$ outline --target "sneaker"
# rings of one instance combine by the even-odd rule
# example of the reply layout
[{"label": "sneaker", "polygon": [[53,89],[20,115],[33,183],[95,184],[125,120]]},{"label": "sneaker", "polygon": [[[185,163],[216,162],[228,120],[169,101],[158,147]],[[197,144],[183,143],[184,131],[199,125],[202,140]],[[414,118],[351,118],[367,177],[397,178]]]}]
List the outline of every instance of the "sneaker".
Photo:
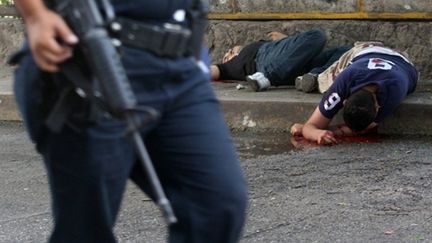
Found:
[{"label": "sneaker", "polygon": [[251,88],[256,92],[267,90],[271,85],[269,80],[265,77],[263,73],[259,72],[257,72],[252,75],[248,75],[246,78],[247,81]]},{"label": "sneaker", "polygon": [[295,86],[296,90],[301,91],[302,91],[302,81],[303,77],[302,76],[298,76],[295,80]]},{"label": "sneaker", "polygon": [[[318,88],[318,76],[317,74],[307,73],[302,76],[301,83],[301,90],[306,93],[310,93],[314,91]],[[297,84],[296,85],[297,87]]]}]

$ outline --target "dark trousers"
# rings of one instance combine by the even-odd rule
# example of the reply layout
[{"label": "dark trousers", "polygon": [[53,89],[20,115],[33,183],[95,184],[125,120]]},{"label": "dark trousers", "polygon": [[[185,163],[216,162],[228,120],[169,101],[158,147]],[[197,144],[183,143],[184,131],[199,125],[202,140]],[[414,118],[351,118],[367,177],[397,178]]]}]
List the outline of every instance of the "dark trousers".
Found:
[{"label": "dark trousers", "polygon": [[295,81],[295,78],[303,74],[305,68],[311,61],[315,57],[320,54],[324,47],[326,42],[325,34],[322,31],[314,29],[276,41],[269,42],[262,45],[258,50],[256,58],[257,71],[263,73],[270,81],[273,86],[286,85],[294,85]]},{"label": "dark trousers", "polygon": [[[124,52],[124,62],[133,87],[140,104],[151,106],[160,112],[161,116],[157,121],[142,129],[141,133],[168,198],[171,202],[179,222],[169,227],[169,242],[237,242],[240,236],[245,217],[246,199],[246,186],[230,135],[225,123],[217,100],[210,84],[208,75],[201,71],[193,60],[188,58],[176,60],[162,59],[141,51],[128,49]],[[130,141],[122,136],[126,125],[118,120],[105,118],[96,124],[83,127],[66,126],[60,133],[30,131],[31,134],[38,134],[38,148],[42,152],[48,173],[53,205],[54,227],[50,242],[116,242],[113,230],[127,180],[132,179],[143,191],[152,196],[150,188]],[[17,71],[15,89],[18,94],[30,96],[24,92],[32,89],[22,87],[28,85],[30,79],[25,75],[29,69],[35,69],[34,63],[27,61],[28,65],[21,65]],[[29,110],[25,96],[18,96],[17,100],[22,112]],[[32,127],[29,121],[35,122],[33,111],[24,115],[28,129]],[[141,242],[149,242],[145,238]]]},{"label": "dark trousers", "polygon": [[305,67],[304,73],[308,73],[307,72],[318,75],[324,71],[340,58],[346,51],[350,50],[353,46],[351,45],[344,45],[342,46],[335,47],[324,51],[310,61]]}]

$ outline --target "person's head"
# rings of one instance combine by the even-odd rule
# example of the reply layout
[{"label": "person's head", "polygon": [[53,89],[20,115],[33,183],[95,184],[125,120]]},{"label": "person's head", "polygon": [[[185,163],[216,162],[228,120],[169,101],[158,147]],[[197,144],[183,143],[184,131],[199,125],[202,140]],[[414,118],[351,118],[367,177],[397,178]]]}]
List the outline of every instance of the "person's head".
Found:
[{"label": "person's head", "polygon": [[360,89],[348,97],[344,104],[343,114],[343,118],[345,123],[349,128],[355,132],[359,132],[364,130],[373,122],[376,117],[379,107],[376,98],[375,93],[365,89]]},{"label": "person's head", "polygon": [[226,63],[227,62],[233,58],[238,55],[243,47],[244,46],[237,45],[235,46],[234,47],[229,49],[225,54],[222,60],[222,63]]}]

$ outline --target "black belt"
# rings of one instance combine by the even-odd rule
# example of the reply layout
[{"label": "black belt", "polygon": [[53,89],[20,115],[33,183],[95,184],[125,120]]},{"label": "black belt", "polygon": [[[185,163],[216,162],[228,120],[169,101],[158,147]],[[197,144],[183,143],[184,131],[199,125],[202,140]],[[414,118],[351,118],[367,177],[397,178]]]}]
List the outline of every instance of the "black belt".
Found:
[{"label": "black belt", "polygon": [[148,51],[156,55],[163,57],[169,57],[173,58],[192,55],[193,48],[190,47],[192,35],[191,30],[182,26],[174,24],[166,23],[160,26],[149,24],[128,19],[121,18],[117,20],[122,27],[120,33],[120,40],[124,45],[143,50]]}]

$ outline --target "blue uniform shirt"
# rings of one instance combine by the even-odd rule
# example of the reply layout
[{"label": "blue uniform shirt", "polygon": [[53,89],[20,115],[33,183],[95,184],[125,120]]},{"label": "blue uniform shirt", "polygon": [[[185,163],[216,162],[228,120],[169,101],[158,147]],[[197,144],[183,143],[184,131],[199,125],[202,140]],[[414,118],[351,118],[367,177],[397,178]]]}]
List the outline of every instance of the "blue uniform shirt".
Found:
[{"label": "blue uniform shirt", "polygon": [[380,108],[374,122],[379,123],[388,115],[393,112],[406,96],[414,91],[417,83],[418,75],[415,67],[404,60],[400,57],[391,55],[373,53],[369,53],[355,58],[352,62],[343,72],[339,74],[334,82],[326,92],[323,97],[319,105],[320,112],[328,119],[332,119],[337,112],[343,107],[343,101],[349,97],[354,92],[369,84],[373,84],[378,85],[377,98]]},{"label": "blue uniform shirt", "polygon": [[156,1],[144,0],[112,0],[111,2],[116,10],[116,14],[119,16],[142,21],[168,21],[172,19],[174,12],[180,9],[186,10],[190,6],[191,0],[160,0]]}]

